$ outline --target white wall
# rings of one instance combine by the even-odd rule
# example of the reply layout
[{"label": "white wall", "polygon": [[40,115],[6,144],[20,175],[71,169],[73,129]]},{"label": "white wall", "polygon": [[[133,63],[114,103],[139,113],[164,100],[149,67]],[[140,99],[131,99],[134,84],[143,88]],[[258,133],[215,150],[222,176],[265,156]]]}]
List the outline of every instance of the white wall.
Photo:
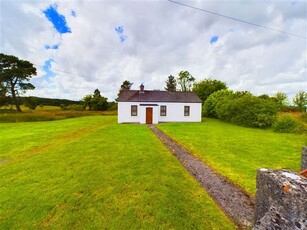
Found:
[{"label": "white wall", "polygon": [[[159,109],[159,122],[201,122],[201,115],[202,111],[201,110],[202,108],[201,103],[159,103],[159,105],[165,105],[167,109],[166,114],[166,116],[160,116],[160,106]],[[190,116],[184,116],[184,106],[190,106]]]},{"label": "white wall", "polygon": [[[128,122],[146,124],[146,107],[153,107],[153,123],[155,124],[161,122],[201,122],[201,110],[202,108],[201,103],[164,103],[156,102],[151,103],[127,102],[118,102],[118,123],[124,123]],[[138,116],[131,116],[131,105],[138,105]],[[165,105],[167,109],[166,116],[160,116],[160,105]],[[190,106],[190,116],[184,116],[184,106]],[[158,106],[140,106],[140,104],[158,104]]]}]

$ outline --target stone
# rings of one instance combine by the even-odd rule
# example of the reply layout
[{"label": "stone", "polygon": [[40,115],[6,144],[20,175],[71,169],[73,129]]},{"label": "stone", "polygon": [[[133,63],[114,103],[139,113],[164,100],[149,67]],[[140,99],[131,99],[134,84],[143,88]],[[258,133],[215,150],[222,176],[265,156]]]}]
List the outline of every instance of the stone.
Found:
[{"label": "stone", "polygon": [[307,229],[307,178],[289,170],[263,169],[259,169],[257,172],[257,185],[255,209],[255,220],[253,230],[263,229],[303,229]]}]

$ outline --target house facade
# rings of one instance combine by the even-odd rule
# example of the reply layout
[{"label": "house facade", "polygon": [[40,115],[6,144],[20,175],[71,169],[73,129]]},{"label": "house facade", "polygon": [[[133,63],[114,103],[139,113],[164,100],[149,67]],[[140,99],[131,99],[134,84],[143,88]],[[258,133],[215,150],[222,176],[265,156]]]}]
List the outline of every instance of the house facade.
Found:
[{"label": "house facade", "polygon": [[198,96],[193,92],[174,92],[151,90],[144,90],[144,86],[140,85],[140,90],[126,90],[121,92],[118,99],[118,123],[130,123],[151,124],[155,124],[163,122],[201,122],[201,115],[202,103]]}]

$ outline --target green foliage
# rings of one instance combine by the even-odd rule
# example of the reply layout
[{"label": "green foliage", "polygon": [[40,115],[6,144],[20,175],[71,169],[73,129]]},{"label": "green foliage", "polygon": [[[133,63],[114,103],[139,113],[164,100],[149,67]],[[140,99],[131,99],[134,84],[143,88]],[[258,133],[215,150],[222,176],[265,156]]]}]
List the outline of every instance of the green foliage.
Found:
[{"label": "green foliage", "polygon": [[279,109],[282,110],[286,109],[289,105],[288,97],[285,93],[281,92],[277,92],[277,93],[273,95],[274,100],[275,99]]},{"label": "green foliage", "polygon": [[278,111],[277,106],[271,100],[258,97],[247,95],[233,101],[232,107],[231,108],[231,112],[232,116],[231,121],[236,124],[249,127],[254,127],[263,128],[270,127],[274,122],[276,118],[276,115]]},{"label": "green foliage", "polygon": [[307,92],[301,91],[296,94],[296,95],[293,99],[294,104],[299,108],[301,112],[306,112],[307,104]]},{"label": "green foliage", "polygon": [[[119,95],[121,92],[126,90],[130,90],[132,85],[133,85],[133,83],[127,80],[125,80],[120,87],[119,91],[117,95],[119,97]],[[116,99],[114,100],[116,101],[118,100],[118,98]]]},{"label": "green foliage", "polygon": [[193,90],[199,97],[202,101],[204,103],[209,96],[213,93],[220,90],[226,90],[227,88],[226,83],[223,82],[219,80],[215,80],[208,78],[210,79],[204,79],[204,80],[197,83],[193,86]]},{"label": "green foliage", "polygon": [[108,105],[107,98],[101,96],[100,91],[97,89],[96,88],[93,95],[88,95],[83,98],[84,105],[84,109],[87,109],[93,111],[104,111],[108,109]]},{"label": "green foliage", "polygon": [[270,98],[262,97],[258,97],[254,96],[247,92],[236,92],[238,93],[225,95],[221,97],[215,107],[215,111],[218,118],[222,120],[228,121],[238,125],[249,127],[253,127],[262,128],[270,127],[275,121],[278,108],[275,102]]},{"label": "green foliage", "polygon": [[6,89],[3,82],[0,81],[0,106],[3,106],[8,104],[8,98],[6,96]]},{"label": "green foliage", "polygon": [[84,106],[79,104],[66,105],[62,104],[60,106],[62,110],[69,110],[78,111],[82,111],[84,110]]},{"label": "green foliage", "polygon": [[5,86],[7,95],[8,93],[12,97],[12,101],[16,106],[17,112],[21,112],[20,106],[18,98],[17,98],[19,94],[26,92],[28,90],[33,90],[35,87],[29,81],[33,75],[36,75],[36,69],[30,61],[21,60],[17,57],[10,55],[6,55],[0,52],[0,82],[2,86]]},{"label": "green foliage", "polygon": [[5,96],[1,96],[0,94],[0,107],[3,106],[10,104],[9,103],[9,98]]},{"label": "green foliage", "polygon": [[23,98],[24,105],[31,110],[35,110],[37,106],[37,101],[35,97],[27,97]]},{"label": "green foliage", "polygon": [[260,168],[288,168],[296,171],[300,171],[300,158],[301,148],[306,140],[306,136],[299,134],[282,134],[273,132],[271,129],[260,129],[241,127],[215,119],[206,118],[202,123],[168,123],[157,126],[164,131],[182,145],[217,171],[241,187],[249,193],[254,195],[256,190],[256,170]]},{"label": "green foliage", "polygon": [[168,92],[172,92],[176,91],[177,83],[175,77],[171,75],[169,75],[168,78],[169,79],[165,82],[166,84],[165,90],[170,91]]},{"label": "green foliage", "polygon": [[187,71],[182,71],[177,75],[179,75],[177,79],[177,81],[181,88],[181,91],[185,92],[187,91],[191,91],[192,88],[195,81],[195,78]]},{"label": "green foliage", "polygon": [[64,105],[66,106],[76,104],[82,104],[81,101],[68,100],[66,99],[46,98],[34,97],[36,100],[38,105],[47,106],[57,106]]},{"label": "green foliage", "polygon": [[111,111],[117,111],[118,106],[117,108],[118,104],[115,102],[109,102],[108,105],[108,109],[106,110]]},{"label": "green foliage", "polygon": [[125,80],[120,87],[120,91],[125,90],[130,90],[132,85],[134,84],[130,82],[131,81]]},{"label": "green foliage", "polygon": [[222,99],[223,98],[227,96],[232,96],[234,95],[233,91],[224,89],[223,89],[210,94],[210,95],[206,100],[203,106],[202,112],[203,110],[203,116],[215,118],[218,118],[216,111],[216,107],[217,105]]},{"label": "green foliage", "polygon": [[283,116],[279,116],[277,120],[275,122],[273,126],[273,130],[276,132],[283,133],[295,133],[299,125],[299,124],[292,116],[288,115],[281,115]]},{"label": "green foliage", "polygon": [[299,119],[303,122],[307,124],[307,113],[303,112],[305,113],[302,113],[300,114]]}]

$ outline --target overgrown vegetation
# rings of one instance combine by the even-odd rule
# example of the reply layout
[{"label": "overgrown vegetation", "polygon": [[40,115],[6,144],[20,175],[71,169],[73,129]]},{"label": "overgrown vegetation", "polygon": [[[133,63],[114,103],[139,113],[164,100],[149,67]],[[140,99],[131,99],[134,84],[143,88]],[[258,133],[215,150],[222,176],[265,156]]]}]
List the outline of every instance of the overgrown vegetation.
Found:
[{"label": "overgrown vegetation", "polygon": [[117,125],[115,116],[97,116],[40,123],[0,124],[0,136],[1,140],[0,151],[0,229],[156,229],[236,229],[233,225],[201,187],[155,137],[146,126],[134,125]]},{"label": "overgrown vegetation", "polygon": [[[284,133],[303,133],[307,131],[306,127],[297,119],[296,119],[292,116],[288,114],[283,114],[282,116],[281,114],[273,125],[273,129],[275,132]],[[304,115],[304,114],[305,113],[301,114]]]},{"label": "overgrown vegetation", "polygon": [[252,127],[263,128],[270,127],[274,122],[276,118],[277,112],[279,111],[278,106],[275,100],[269,97],[263,96],[257,97],[248,92],[234,92],[230,90],[222,90],[211,94],[205,102],[203,107],[204,115],[209,117],[213,117],[239,125],[248,127]]}]

